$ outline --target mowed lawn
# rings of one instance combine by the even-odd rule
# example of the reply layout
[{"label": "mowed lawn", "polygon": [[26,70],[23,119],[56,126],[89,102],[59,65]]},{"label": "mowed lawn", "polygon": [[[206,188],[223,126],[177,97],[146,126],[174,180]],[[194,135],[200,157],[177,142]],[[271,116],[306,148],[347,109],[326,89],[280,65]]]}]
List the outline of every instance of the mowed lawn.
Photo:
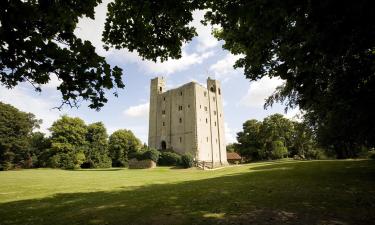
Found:
[{"label": "mowed lawn", "polygon": [[0,224],[39,224],[117,224],[249,224],[375,224],[375,161],[361,160],[346,160],[344,161],[283,161],[256,163],[210,171],[204,171],[196,169],[176,169],[164,167],[146,170],[111,169],[101,170],[85,170],[71,171],[48,169],[40,169],[0,172]]}]

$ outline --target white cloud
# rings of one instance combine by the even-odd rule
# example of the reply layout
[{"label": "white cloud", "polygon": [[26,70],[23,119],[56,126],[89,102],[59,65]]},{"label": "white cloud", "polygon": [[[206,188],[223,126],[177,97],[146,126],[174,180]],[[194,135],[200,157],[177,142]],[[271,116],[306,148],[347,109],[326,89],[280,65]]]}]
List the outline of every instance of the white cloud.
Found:
[{"label": "white cloud", "polygon": [[204,11],[198,11],[194,12],[194,20],[191,24],[197,28],[197,32],[199,36],[195,38],[198,43],[198,45],[195,52],[191,53],[185,52],[189,44],[184,44],[182,48],[182,57],[179,59],[171,59],[164,62],[155,62],[142,59],[137,52],[130,52],[126,49],[117,50],[115,49],[111,49],[107,51],[103,49],[102,36],[107,10],[107,4],[112,0],[105,0],[104,2],[95,8],[95,20],[88,18],[81,18],[74,33],[79,37],[85,40],[89,40],[95,47],[98,54],[104,56],[109,57],[114,64],[132,63],[136,63],[140,69],[148,73],[153,76],[161,74],[166,75],[185,70],[193,65],[202,63],[206,59],[212,56],[213,52],[207,50],[216,46],[218,42],[211,34],[211,29],[201,24],[199,21],[203,19]]},{"label": "white cloud", "polygon": [[22,111],[26,112],[30,112],[34,114],[37,119],[41,119],[44,121],[41,125],[40,131],[48,134],[49,133],[48,129],[54,121],[58,119],[63,113],[52,107],[56,107],[59,101],[58,99],[55,99],[57,95],[49,95],[39,94],[35,92],[31,94],[32,89],[20,85],[10,90],[0,86],[0,101],[10,104],[15,107]]},{"label": "white cloud", "polygon": [[204,19],[204,15],[207,11],[199,10],[193,12],[193,21],[188,25],[195,27],[198,35],[195,39],[198,43],[196,47],[197,52],[202,52],[206,51],[206,50],[217,46],[219,42],[211,33],[212,31],[212,26],[208,25],[209,26],[204,26],[200,21]]},{"label": "white cloud", "polygon": [[103,0],[103,3],[99,4],[95,9],[95,19],[93,20],[89,18],[85,17],[81,18],[78,23],[75,32],[76,35],[81,38],[85,40],[89,40],[93,45],[96,49],[96,52],[100,55],[105,56],[111,53],[104,50],[102,40],[101,42],[102,37],[102,33],[104,30],[104,26],[107,10],[107,4],[113,1],[114,0]]},{"label": "white cloud", "polygon": [[263,77],[263,78],[257,81],[251,82],[250,86],[246,95],[240,100],[239,104],[243,106],[258,108],[263,108],[265,101],[265,99],[271,95],[272,95],[276,88],[276,87],[280,86],[283,82],[281,79],[275,78]]},{"label": "white cloud", "polygon": [[124,113],[126,116],[133,117],[142,117],[147,118],[149,113],[149,103],[143,103],[145,104],[141,104],[134,106],[132,106],[125,110]]},{"label": "white cloud", "polygon": [[234,132],[229,126],[228,123],[225,122],[224,124],[225,136],[226,140],[226,144],[232,143],[236,142],[236,140]]},{"label": "white cloud", "polygon": [[167,75],[171,74],[176,72],[185,70],[191,67],[192,65],[199,64],[203,63],[204,60],[214,55],[212,51],[200,53],[193,53],[189,54],[184,51],[182,53],[182,57],[179,59],[171,59],[164,62],[157,62],[157,63],[150,61],[140,61],[139,64],[141,68],[152,75],[160,74]]},{"label": "white cloud", "polygon": [[209,69],[213,74],[215,78],[221,80],[222,82],[226,82],[227,81],[235,74],[240,72],[239,68],[238,70],[234,70],[233,66],[238,59],[242,57],[242,55],[235,55],[228,53],[224,58],[216,62],[215,64],[211,65]]}]

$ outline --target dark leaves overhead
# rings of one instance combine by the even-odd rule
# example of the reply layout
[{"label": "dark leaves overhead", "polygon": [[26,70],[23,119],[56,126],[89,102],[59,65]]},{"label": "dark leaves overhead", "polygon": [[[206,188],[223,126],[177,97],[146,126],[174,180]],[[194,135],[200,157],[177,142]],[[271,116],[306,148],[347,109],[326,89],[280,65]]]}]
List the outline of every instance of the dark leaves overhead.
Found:
[{"label": "dark leaves overhead", "polygon": [[56,75],[62,83],[58,87],[62,94],[63,104],[77,106],[77,101],[81,99],[92,101],[89,107],[99,109],[107,102],[105,95],[105,89],[124,88],[121,78],[122,70],[117,67],[111,68],[104,58],[95,53],[95,49],[88,40],[84,42],[73,34],[76,27],[79,17],[86,16],[94,19],[94,7],[99,4],[102,0],[92,0],[76,1],[70,0],[58,1],[50,0],[30,1],[5,0],[0,2],[0,82],[10,89],[21,82],[30,82],[40,92],[40,85],[48,83],[52,74]]},{"label": "dark leaves overhead", "polygon": [[126,48],[132,51],[136,50],[142,57],[155,61],[159,59],[162,61],[171,58],[181,58],[181,47],[183,42],[190,41],[196,35],[195,28],[188,25],[192,19],[192,11],[199,8],[199,2],[194,0],[116,0],[108,5],[108,12],[103,35],[103,40],[109,47],[113,46],[117,48]]}]

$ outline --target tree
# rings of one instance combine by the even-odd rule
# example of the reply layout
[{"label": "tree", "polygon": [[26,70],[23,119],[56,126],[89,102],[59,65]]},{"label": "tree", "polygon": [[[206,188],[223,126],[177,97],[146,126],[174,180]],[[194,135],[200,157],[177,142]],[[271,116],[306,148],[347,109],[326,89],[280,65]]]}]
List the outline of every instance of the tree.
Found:
[{"label": "tree", "polygon": [[236,144],[237,150],[240,154],[240,155],[249,159],[258,160],[263,158],[259,155],[259,154],[262,147],[262,144],[260,140],[260,130],[262,123],[257,120],[253,119],[254,120],[249,120],[244,123],[243,126],[243,131],[237,133],[237,138],[238,144]]},{"label": "tree", "polygon": [[0,102],[0,170],[7,170],[13,168],[15,165],[20,166],[25,166],[27,160],[31,160],[32,156],[28,150],[29,146],[29,139],[34,129],[39,127],[41,120],[37,120],[33,114],[23,112],[12,106],[11,105]]},{"label": "tree", "polygon": [[[243,130],[237,134],[237,138],[238,144],[236,144],[236,149],[241,155],[253,160],[274,159],[278,159],[299,153],[301,145],[303,145],[304,150],[311,150],[314,146],[312,131],[306,126],[301,125],[297,122],[285,118],[280,114],[274,114],[267,117],[261,122],[255,119],[246,121],[243,125]],[[311,144],[311,149],[308,149],[307,143]],[[298,125],[298,129],[294,128]]]},{"label": "tree", "polygon": [[86,160],[86,167],[93,168],[106,168],[111,167],[111,160],[108,155],[109,154],[108,149],[108,135],[105,127],[102,122],[99,122],[88,125],[87,128],[86,140],[88,144],[88,149],[87,147],[85,152]]},{"label": "tree", "polygon": [[49,138],[45,137],[45,134],[41,132],[33,132],[30,137],[29,140],[29,147],[28,151],[31,156],[32,162],[31,160],[32,165],[28,167],[45,167],[47,166],[46,162],[47,162],[50,156],[50,152],[49,150],[51,145],[50,142]]},{"label": "tree", "polygon": [[116,131],[110,135],[109,140],[109,154],[112,160],[112,166],[126,166],[128,162],[129,156],[128,158],[129,155],[137,152],[142,146],[142,145],[141,141],[137,138],[135,136],[130,130],[122,129]]},{"label": "tree", "polygon": [[59,120],[55,121],[49,129],[51,132],[51,151],[53,156],[50,163],[52,167],[58,167],[68,169],[74,169],[79,168],[84,161],[85,156],[84,153],[86,151],[87,147],[86,137],[87,133],[87,127],[82,119],[69,117],[67,115],[63,115]]},{"label": "tree", "polygon": [[266,102],[267,107],[277,101],[285,102],[288,108],[297,106],[306,113],[306,119],[316,131],[320,144],[335,149],[340,157],[346,157],[354,155],[353,149],[363,146],[370,148],[375,146],[375,120],[368,106],[374,104],[375,88],[375,24],[369,21],[375,21],[375,4],[371,0],[351,1],[312,1],[240,0],[236,1],[218,0],[180,0],[176,1],[166,0],[156,1],[116,0],[109,5],[103,40],[107,45],[137,51],[145,58],[154,60],[180,57],[182,43],[190,40],[196,33],[191,24],[193,10],[206,9],[205,22],[222,27],[214,32],[217,38],[224,41],[223,47],[234,54],[243,56],[235,63],[235,68],[244,68],[246,79],[257,80],[265,76],[282,78],[285,82]]},{"label": "tree", "polygon": [[52,76],[56,76],[62,83],[56,88],[62,93],[62,105],[67,104],[71,106],[77,106],[77,102],[80,98],[91,101],[89,108],[100,109],[107,100],[105,96],[105,89],[124,88],[121,78],[122,70],[118,67],[111,68],[104,58],[95,53],[95,49],[89,41],[83,41],[75,36],[74,32],[79,18],[85,16],[94,19],[94,7],[101,3],[101,0],[91,0],[79,1],[67,0],[61,1],[5,0],[0,2],[0,83],[9,88],[15,87],[21,82],[29,82],[34,86],[36,91],[41,91],[41,86],[49,82]]}]

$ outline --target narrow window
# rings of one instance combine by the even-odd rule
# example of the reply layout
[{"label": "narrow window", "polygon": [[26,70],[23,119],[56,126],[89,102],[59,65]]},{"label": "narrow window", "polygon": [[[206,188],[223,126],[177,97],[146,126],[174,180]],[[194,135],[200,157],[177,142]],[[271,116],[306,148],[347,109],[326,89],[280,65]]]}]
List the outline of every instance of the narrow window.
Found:
[{"label": "narrow window", "polygon": [[162,110],[162,115],[165,115],[165,110]]},{"label": "narrow window", "polygon": [[182,141],[182,137],[179,137],[180,144]]},{"label": "narrow window", "polygon": [[214,122],[215,127],[216,126],[216,122]]},{"label": "narrow window", "polygon": [[215,109],[214,111],[214,115],[218,114],[217,113]]},{"label": "narrow window", "polygon": [[163,101],[167,100],[165,99],[167,98],[163,97]]},{"label": "narrow window", "polygon": [[204,107],[205,111],[207,111],[207,106]]},{"label": "narrow window", "polygon": [[208,119],[206,117],[206,123],[208,123]]},{"label": "narrow window", "polygon": [[207,96],[207,92],[205,90],[204,95],[205,98]]},{"label": "narrow window", "polygon": [[180,96],[182,96],[182,90],[180,93]]},{"label": "narrow window", "polygon": [[179,118],[179,122],[182,123],[182,118]]},{"label": "narrow window", "polygon": [[221,91],[219,87],[218,90],[218,94],[221,95]]},{"label": "narrow window", "polygon": [[162,91],[162,87],[158,88],[161,90],[159,91]]},{"label": "narrow window", "polygon": [[188,105],[188,108],[190,108],[190,105]]},{"label": "narrow window", "polygon": [[165,126],[165,122],[161,123],[164,125],[162,126]]},{"label": "narrow window", "polygon": [[181,111],[183,107],[180,105],[178,108],[179,111]]},{"label": "narrow window", "polygon": [[215,92],[215,88],[213,87],[211,87],[210,90],[211,92]]},{"label": "narrow window", "polygon": [[201,110],[201,106],[200,104],[200,108]]}]

